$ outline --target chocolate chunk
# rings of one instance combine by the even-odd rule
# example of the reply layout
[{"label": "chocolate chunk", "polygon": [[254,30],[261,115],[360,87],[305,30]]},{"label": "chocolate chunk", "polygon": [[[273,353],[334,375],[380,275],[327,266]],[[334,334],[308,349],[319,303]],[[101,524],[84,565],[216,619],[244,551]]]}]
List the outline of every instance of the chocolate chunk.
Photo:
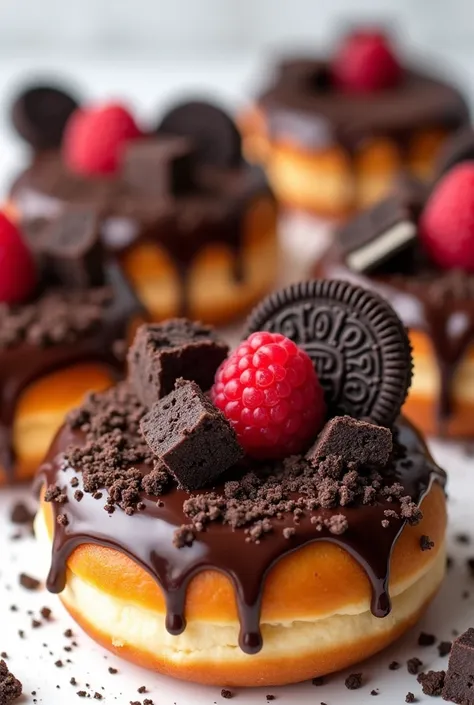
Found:
[{"label": "chocolate chunk", "polygon": [[422,661],[418,658],[417,657],[413,657],[407,661],[407,668],[408,672],[412,675],[417,675],[423,665]]},{"label": "chocolate chunk", "polygon": [[61,145],[64,129],[69,118],[79,105],[76,99],[58,87],[37,85],[26,89],[16,98],[11,111],[13,125],[21,137],[35,149],[39,150],[56,148]]},{"label": "chocolate chunk", "polygon": [[445,671],[432,671],[432,670],[425,673],[420,673],[417,678],[418,682],[422,685],[422,689],[424,694],[434,697],[440,696],[442,693],[446,675]]},{"label": "chocolate chunk", "polygon": [[140,195],[159,199],[184,193],[190,189],[193,184],[194,154],[190,141],[184,137],[163,136],[152,139],[148,138],[133,141],[127,146],[124,156],[122,175],[124,182]]},{"label": "chocolate chunk", "polygon": [[225,168],[239,167],[242,159],[241,146],[241,137],[233,121],[225,112],[209,103],[196,101],[183,103],[175,107],[165,115],[158,129],[158,134],[168,134],[177,135],[189,138],[192,142],[196,149],[197,160],[199,164]]},{"label": "chocolate chunk", "polygon": [[11,674],[4,660],[0,660],[0,705],[9,705],[22,695],[22,683]]},{"label": "chocolate chunk", "polygon": [[102,246],[100,241],[99,220],[97,213],[87,206],[75,205],[69,205],[53,222],[50,228],[43,236],[42,240],[47,266],[61,284],[69,288],[86,289],[92,286],[101,286],[104,282],[104,258]]},{"label": "chocolate chunk", "polygon": [[38,590],[42,583],[37,579],[22,572],[19,577],[19,582],[21,586],[28,590],[33,591]]},{"label": "chocolate chunk", "polygon": [[412,692],[408,692],[406,695],[405,700],[406,703],[413,703],[417,702],[417,700],[415,696]]},{"label": "chocolate chunk", "polygon": [[453,136],[446,141],[441,151],[436,164],[436,175],[441,176],[458,164],[465,161],[470,161],[474,160],[474,131],[472,127],[468,126],[460,130]]},{"label": "chocolate chunk", "polygon": [[474,628],[470,628],[453,642],[443,692],[443,698],[448,701],[454,702],[460,705],[474,705]]},{"label": "chocolate chunk", "polygon": [[392,195],[353,219],[338,232],[338,241],[342,249],[343,256],[350,269],[359,273],[369,273],[385,262],[401,252],[415,242],[417,237],[417,227],[412,214],[401,198]]},{"label": "chocolate chunk", "polygon": [[146,441],[153,452],[182,486],[187,489],[198,489],[212,482],[243,457],[243,450],[239,445],[234,431],[224,416],[203,393],[195,382],[179,381],[175,390],[155,404],[150,411],[142,420],[140,426]]},{"label": "chocolate chunk", "polygon": [[141,402],[149,408],[159,399],[170,393],[174,388],[175,382],[179,377],[196,382],[205,392],[212,386],[217,368],[226,357],[228,352],[228,346],[218,338],[211,327],[183,319],[173,319],[160,324],[144,325],[139,328],[128,354],[129,378]]},{"label": "chocolate chunk", "polygon": [[254,310],[247,323],[247,334],[260,330],[281,333],[292,339],[306,351],[312,359],[324,390],[330,416],[347,414],[352,417],[371,421],[377,425],[390,427],[398,415],[407,395],[412,375],[411,348],[405,328],[390,304],[376,294],[346,282],[334,280],[315,280],[292,285],[269,296]]},{"label": "chocolate chunk", "polygon": [[359,466],[384,467],[390,458],[393,446],[392,434],[389,429],[347,416],[336,416],[326,424],[316,442],[308,452],[306,457],[310,462],[321,460],[330,456],[337,456],[342,458],[344,464],[351,462]]}]

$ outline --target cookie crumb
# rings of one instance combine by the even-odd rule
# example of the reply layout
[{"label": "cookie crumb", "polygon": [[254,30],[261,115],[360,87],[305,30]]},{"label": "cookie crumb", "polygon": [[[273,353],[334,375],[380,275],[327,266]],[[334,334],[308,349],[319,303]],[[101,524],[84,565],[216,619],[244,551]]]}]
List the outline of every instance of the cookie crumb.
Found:
[{"label": "cookie crumb", "polygon": [[362,673],[353,673],[348,676],[345,680],[345,687],[350,690],[356,690],[362,687]]},{"label": "cookie crumb", "polygon": [[8,705],[21,696],[22,692],[22,684],[9,670],[4,660],[0,660],[0,705]]},{"label": "cookie crumb", "polygon": [[443,689],[446,673],[445,671],[427,671],[429,672],[419,674],[417,678],[418,681],[421,685],[424,694],[435,697],[441,695]]},{"label": "cookie crumb", "polygon": [[452,642],[450,641],[443,641],[439,643],[437,647],[439,654],[440,657],[444,657],[448,655],[451,651],[452,646]]},{"label": "cookie crumb", "polygon": [[393,671],[398,670],[401,666],[401,664],[400,663],[396,661],[392,661],[388,666],[389,670]]},{"label": "cookie crumb", "polygon": [[417,657],[413,657],[407,661],[407,668],[408,672],[412,675],[417,675],[423,665],[422,661],[418,658]]},{"label": "cookie crumb", "polygon": [[233,692],[227,689],[222,689],[221,692],[221,697],[225,699],[232,699],[233,697]]},{"label": "cookie crumb", "polygon": [[435,546],[434,542],[430,539],[430,537],[426,535],[422,535],[420,538],[420,547],[422,552],[431,550]]},{"label": "cookie crumb", "polygon": [[325,677],[321,676],[320,676],[312,679],[312,685],[315,686],[320,686],[324,685],[325,681]]},{"label": "cookie crumb", "polygon": [[421,632],[418,638],[418,645],[424,647],[432,646],[436,641],[436,637],[434,635],[423,632]]},{"label": "cookie crumb", "polygon": [[406,695],[405,700],[406,703],[413,703],[417,702],[417,700],[415,696],[412,692],[408,692]]},{"label": "cookie crumb", "polygon": [[25,573],[21,573],[19,576],[19,582],[21,586],[28,590],[33,591],[38,590],[42,583],[37,579]]}]

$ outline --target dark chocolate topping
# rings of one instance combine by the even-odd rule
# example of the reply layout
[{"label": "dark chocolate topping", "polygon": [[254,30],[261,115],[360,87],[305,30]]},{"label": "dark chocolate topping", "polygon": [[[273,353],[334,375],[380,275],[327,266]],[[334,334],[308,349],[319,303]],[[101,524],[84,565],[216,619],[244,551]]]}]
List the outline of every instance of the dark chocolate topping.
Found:
[{"label": "dark chocolate topping", "polygon": [[274,85],[258,99],[259,105],[267,115],[270,133],[275,138],[290,135],[304,145],[324,147],[337,141],[351,153],[368,138],[381,135],[404,141],[421,128],[443,127],[453,129],[469,123],[469,114],[467,104],[456,89],[441,81],[409,70],[405,71],[401,83],[390,90],[365,94],[361,96],[335,90],[330,84],[328,63],[314,59],[304,58],[285,61]]},{"label": "dark chocolate topping", "polygon": [[[343,249],[337,240],[317,266],[315,271],[319,275],[346,280],[375,291],[389,301],[407,328],[426,333],[432,343],[440,374],[439,421],[438,432],[443,433],[444,427],[452,412],[452,386],[459,364],[463,361],[467,350],[474,340],[474,276],[457,270],[442,271],[429,262],[417,238],[413,247],[399,255],[395,255],[367,276],[355,272],[348,267]],[[412,185],[406,181],[403,188],[397,190],[396,197],[402,199],[410,198],[413,193]],[[416,209],[415,224],[421,211],[420,207]],[[349,224],[346,237],[352,228]]]},{"label": "dark chocolate topping", "polygon": [[49,291],[32,303],[18,307],[0,306],[0,464],[9,474],[13,465],[13,454],[10,435],[17,402],[21,394],[27,386],[39,378],[59,369],[83,362],[96,362],[108,366],[116,378],[123,370],[124,357],[116,357],[114,343],[126,338],[128,327],[134,316],[143,315],[143,310],[116,264],[109,264],[106,273],[108,287],[75,292]]},{"label": "dark chocolate topping", "polygon": [[293,340],[307,352],[313,361],[320,381],[324,389],[330,415],[348,415],[358,418],[366,418],[379,425],[390,426],[398,415],[406,397],[411,380],[411,351],[406,332],[391,306],[381,298],[364,289],[339,281],[315,280],[290,286],[267,297],[255,310],[248,322],[247,333],[263,330],[281,333]]},{"label": "dark chocolate topping", "polygon": [[76,99],[60,88],[53,86],[43,86],[37,85],[24,90],[16,99],[12,107],[12,121],[19,135],[35,149],[40,150],[56,148],[60,146],[66,122],[79,105]]},{"label": "dark chocolate topping", "polygon": [[[256,653],[262,645],[259,627],[261,598],[267,573],[276,562],[299,547],[317,541],[330,541],[346,549],[366,572],[372,588],[372,612],[381,618],[390,611],[388,585],[390,556],[396,539],[407,521],[419,521],[419,511],[412,502],[419,503],[435,478],[444,484],[444,475],[430,458],[425,445],[414,429],[402,420],[395,425],[395,453],[382,474],[339,467],[339,479],[331,478],[332,464],[321,464],[315,470],[301,457],[264,465],[252,461],[231,473],[226,482],[210,492],[188,493],[174,485],[165,485],[161,466],[155,466],[137,428],[146,411],[125,383],[102,394],[94,395],[79,409],[72,413],[51,448],[38,476],[46,489],[55,515],[52,564],[47,584],[51,591],[60,592],[65,586],[67,559],[80,544],[92,543],[120,550],[144,568],[162,587],[167,606],[166,627],[171,634],[180,634],[185,628],[184,611],[187,585],[196,573],[211,568],[227,574],[234,585],[241,626],[240,645],[246,653]],[[72,479],[83,493],[80,502],[73,499]],[[106,508],[94,497],[107,487]],[[334,497],[323,490],[336,487]]]},{"label": "dark chocolate topping", "polygon": [[199,101],[181,103],[168,112],[162,120],[158,128],[158,133],[177,135],[189,138],[194,145],[198,162],[202,165],[209,165],[226,169],[239,167],[242,161],[241,137],[232,119],[222,110],[211,104]]}]

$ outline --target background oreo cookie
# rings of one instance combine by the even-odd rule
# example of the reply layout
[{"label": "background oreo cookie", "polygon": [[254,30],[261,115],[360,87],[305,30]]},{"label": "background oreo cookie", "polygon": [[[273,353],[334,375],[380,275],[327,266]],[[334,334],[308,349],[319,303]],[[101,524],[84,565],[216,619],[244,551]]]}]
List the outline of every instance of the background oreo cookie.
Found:
[{"label": "background oreo cookie", "polygon": [[315,280],[292,285],[269,296],[254,310],[248,321],[246,336],[258,330],[279,332],[292,339],[306,351],[312,359],[325,392],[329,412],[331,416],[347,414],[356,418],[364,418],[383,426],[391,426],[398,415],[406,397],[411,381],[412,372],[411,349],[406,330],[391,306],[376,294],[343,281],[333,280]]},{"label": "background oreo cookie", "polygon": [[198,101],[193,101],[180,104],[166,114],[156,132],[177,135],[190,138],[197,153],[197,163],[205,165],[226,168],[238,167],[242,160],[241,136],[232,119],[221,109],[209,103]]},{"label": "background oreo cookie", "polygon": [[70,116],[78,107],[77,100],[59,87],[42,85],[36,85],[25,90],[18,96],[13,104],[11,112],[13,125],[21,137],[35,149],[50,149],[60,147],[65,126]]}]

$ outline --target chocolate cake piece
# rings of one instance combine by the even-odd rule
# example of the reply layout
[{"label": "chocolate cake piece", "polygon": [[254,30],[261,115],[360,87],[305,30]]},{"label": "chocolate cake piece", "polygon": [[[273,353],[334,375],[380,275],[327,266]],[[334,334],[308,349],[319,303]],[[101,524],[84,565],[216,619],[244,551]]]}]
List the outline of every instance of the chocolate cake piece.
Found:
[{"label": "chocolate cake piece", "polygon": [[141,421],[140,428],[147,443],[154,454],[166,467],[181,486],[189,490],[199,489],[213,482],[227,469],[238,462],[244,455],[243,449],[239,445],[234,431],[224,416],[203,393],[195,382],[182,380],[177,381],[175,390],[154,404],[149,412]]},{"label": "chocolate cake piece", "polygon": [[105,278],[103,250],[100,240],[99,218],[97,212],[88,206],[70,205],[52,223],[42,237],[42,248],[44,252],[46,266],[49,270],[61,284],[69,288],[86,289],[92,286],[103,286]]},{"label": "chocolate cake piece", "polygon": [[129,379],[140,401],[149,408],[159,399],[170,393],[174,388],[176,380],[181,377],[195,382],[206,392],[213,384],[216,370],[228,353],[228,346],[215,333],[212,327],[184,319],[173,319],[160,324],[142,325],[138,330],[128,354]]},{"label": "chocolate cake piece", "polygon": [[349,416],[336,416],[326,424],[316,442],[308,452],[306,457],[310,462],[315,464],[319,461],[330,456],[337,456],[342,458],[345,464],[352,462],[359,466],[365,466],[382,467],[386,465],[392,452],[393,442],[391,431],[387,428],[355,419]]},{"label": "chocolate cake piece", "polygon": [[474,628],[469,628],[466,632],[461,635],[453,642],[450,655],[448,668],[442,693],[443,699],[461,705],[474,705]]},{"label": "chocolate cake piece", "polygon": [[146,197],[165,198],[174,195],[180,195],[191,189],[193,185],[194,153],[190,140],[185,137],[175,136],[158,136],[154,138],[148,138],[132,141],[127,147],[124,157],[122,175],[125,183],[129,185],[134,191]]}]

